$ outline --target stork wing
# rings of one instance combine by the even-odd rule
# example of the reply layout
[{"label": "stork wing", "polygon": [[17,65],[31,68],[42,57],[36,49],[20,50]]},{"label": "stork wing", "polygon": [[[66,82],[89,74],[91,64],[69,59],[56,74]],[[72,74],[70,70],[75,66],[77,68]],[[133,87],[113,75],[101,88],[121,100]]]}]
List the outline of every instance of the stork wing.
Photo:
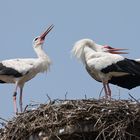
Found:
[{"label": "stork wing", "polygon": [[9,75],[13,76],[18,77],[22,76],[26,74],[34,67],[35,61],[37,59],[13,59],[9,60],[5,60],[0,63],[0,75]]},{"label": "stork wing", "polygon": [[[102,69],[102,72],[105,73],[111,73],[112,77],[109,81],[109,83],[111,83],[119,86],[124,88],[131,89],[137,86],[140,86],[140,63],[138,61],[127,59],[125,57],[125,59],[109,66],[106,68]],[[118,74],[123,72],[125,74],[123,74],[119,76],[113,75],[113,72],[117,73],[118,71]]]},{"label": "stork wing", "polygon": [[129,59],[125,58],[124,60],[118,61],[118,62],[111,65],[101,70],[103,73],[118,72],[123,72],[131,75],[135,75],[140,76],[140,63],[134,60]]},{"label": "stork wing", "polygon": [[129,90],[138,86],[140,86],[140,76],[132,75],[123,75],[125,76],[116,77],[112,77],[110,81],[109,79],[109,83],[120,86],[121,87],[129,89]]}]

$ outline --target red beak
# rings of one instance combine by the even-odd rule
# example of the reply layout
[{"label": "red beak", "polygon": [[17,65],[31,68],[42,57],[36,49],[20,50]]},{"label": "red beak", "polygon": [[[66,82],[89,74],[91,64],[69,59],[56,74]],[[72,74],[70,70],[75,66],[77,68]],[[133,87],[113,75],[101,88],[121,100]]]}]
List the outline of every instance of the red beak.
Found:
[{"label": "red beak", "polygon": [[45,32],[40,35],[41,40],[44,40],[47,34],[53,29],[54,25],[52,23],[52,25],[48,27],[48,28]]},{"label": "red beak", "polygon": [[109,46],[105,46],[103,47],[108,49],[106,50],[110,53],[115,54],[128,54],[128,52],[123,52],[121,51],[127,50],[129,49],[123,49],[117,48],[113,48]]}]

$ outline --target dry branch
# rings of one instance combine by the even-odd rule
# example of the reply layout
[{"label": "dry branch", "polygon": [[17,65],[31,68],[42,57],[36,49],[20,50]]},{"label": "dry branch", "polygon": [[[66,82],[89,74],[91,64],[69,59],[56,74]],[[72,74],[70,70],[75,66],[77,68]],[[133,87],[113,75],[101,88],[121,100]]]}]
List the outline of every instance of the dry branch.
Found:
[{"label": "dry branch", "polygon": [[57,100],[51,101],[47,104],[40,104],[40,106],[33,110],[29,106],[31,105],[26,106],[25,112],[18,115],[6,124],[5,128],[0,130],[0,140],[27,140],[31,139],[38,140],[53,140],[94,140],[92,139],[100,140],[104,139],[105,140],[111,140],[109,139],[116,140],[140,140],[140,110],[139,103],[126,100],[114,100],[110,101],[100,100],[95,100],[93,99],[89,100]]}]

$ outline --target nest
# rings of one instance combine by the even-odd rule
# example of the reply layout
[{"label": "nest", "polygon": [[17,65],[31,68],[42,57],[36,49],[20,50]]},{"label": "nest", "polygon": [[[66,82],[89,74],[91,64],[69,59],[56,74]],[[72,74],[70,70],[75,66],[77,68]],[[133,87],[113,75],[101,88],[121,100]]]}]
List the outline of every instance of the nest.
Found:
[{"label": "nest", "polygon": [[113,100],[109,101],[101,100],[89,99],[91,100],[56,100],[47,104],[42,104],[35,109],[31,110],[27,108],[25,112],[17,115],[17,116],[7,123],[5,127],[0,131],[0,139],[3,140],[76,140],[134,140],[140,140],[140,104],[136,102],[133,102],[129,100]]}]

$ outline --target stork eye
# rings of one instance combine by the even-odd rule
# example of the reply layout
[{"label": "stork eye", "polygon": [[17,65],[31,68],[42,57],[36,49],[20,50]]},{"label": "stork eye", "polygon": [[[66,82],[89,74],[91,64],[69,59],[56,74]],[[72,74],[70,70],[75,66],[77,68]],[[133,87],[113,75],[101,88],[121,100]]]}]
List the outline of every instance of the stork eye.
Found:
[{"label": "stork eye", "polygon": [[112,47],[108,46],[108,49],[114,49]]},{"label": "stork eye", "polygon": [[38,37],[34,39],[36,40],[35,41],[39,38]]},{"label": "stork eye", "polygon": [[109,49],[113,49],[111,46],[105,45],[105,48]]}]

